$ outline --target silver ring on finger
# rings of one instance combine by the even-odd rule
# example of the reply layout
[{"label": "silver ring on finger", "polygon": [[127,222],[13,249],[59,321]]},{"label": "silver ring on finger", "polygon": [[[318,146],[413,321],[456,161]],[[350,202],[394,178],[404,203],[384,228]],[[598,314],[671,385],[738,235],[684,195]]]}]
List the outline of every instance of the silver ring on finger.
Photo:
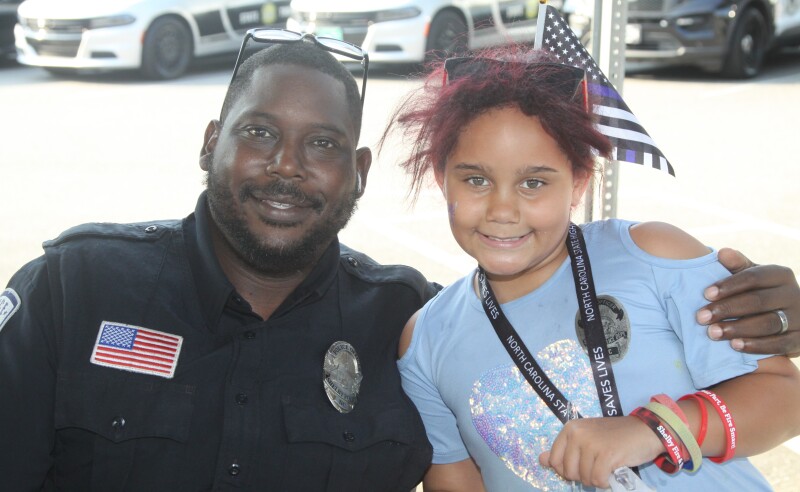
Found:
[{"label": "silver ring on finger", "polygon": [[781,328],[777,335],[783,334],[787,332],[789,327],[788,318],[783,310],[778,309],[773,312],[780,318]]}]

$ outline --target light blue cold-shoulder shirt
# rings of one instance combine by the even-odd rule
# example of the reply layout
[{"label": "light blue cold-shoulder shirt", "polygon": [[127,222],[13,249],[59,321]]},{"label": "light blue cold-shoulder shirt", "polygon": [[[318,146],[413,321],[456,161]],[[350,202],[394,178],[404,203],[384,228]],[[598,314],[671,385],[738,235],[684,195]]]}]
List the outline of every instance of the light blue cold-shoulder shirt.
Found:
[{"label": "light blue cold-shoulder shirt", "polygon": [[[433,463],[446,464],[474,457],[489,491],[570,490],[568,483],[538,463],[538,455],[549,448],[562,426],[524,378],[497,337],[473,289],[474,271],[443,290],[421,310],[409,349],[398,362],[405,390],[419,409],[434,450]],[[674,260],[655,257],[641,250],[630,237],[628,221],[608,220],[582,225],[607,336],[615,340],[608,350],[621,358],[612,365],[624,414],[647,403],[652,395],[664,392],[675,399],[756,369],[759,357],[733,351],[727,343],[708,340],[705,328],[695,322],[695,312],[706,303],[702,295],[703,289],[729,273],[717,260],[715,252],[692,260]],[[589,361],[576,335],[578,304],[568,258],[548,281],[534,291],[501,307],[548,377],[586,418],[602,416]],[[640,467],[643,480],[660,491],[759,491],[772,489],[747,459],[735,459],[719,466],[706,458],[699,472],[667,475],[651,463]]]}]

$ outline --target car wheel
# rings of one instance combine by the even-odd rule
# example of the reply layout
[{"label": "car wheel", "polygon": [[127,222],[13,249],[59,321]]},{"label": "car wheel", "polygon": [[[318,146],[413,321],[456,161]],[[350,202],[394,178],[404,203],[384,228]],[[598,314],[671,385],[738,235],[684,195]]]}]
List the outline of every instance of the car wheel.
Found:
[{"label": "car wheel", "polygon": [[436,15],[433,20],[430,27],[426,48],[426,62],[442,59],[455,55],[462,54],[467,51],[468,39],[468,33],[466,23],[460,15],[452,11],[443,11]]},{"label": "car wheel", "polygon": [[179,19],[172,17],[163,17],[154,21],[146,33],[144,38],[141,70],[145,77],[159,80],[176,78],[182,75],[188,68],[192,59],[192,38],[188,27]]},{"label": "car wheel", "polygon": [[767,47],[767,24],[761,12],[753,8],[745,10],[736,24],[722,72],[725,76],[733,78],[750,78],[755,76],[759,73]]}]

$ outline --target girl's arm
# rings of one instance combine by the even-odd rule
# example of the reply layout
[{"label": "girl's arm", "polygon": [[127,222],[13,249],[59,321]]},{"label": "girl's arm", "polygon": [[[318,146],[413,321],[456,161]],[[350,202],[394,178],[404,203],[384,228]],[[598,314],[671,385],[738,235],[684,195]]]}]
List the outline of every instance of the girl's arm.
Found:
[{"label": "girl's arm", "polygon": [[485,492],[480,472],[474,461],[470,458],[454,463],[437,465],[435,464],[430,467],[426,473],[423,480],[423,487],[425,492]]},{"label": "girl's arm", "polygon": [[[736,431],[736,457],[746,457],[766,451],[800,434],[800,371],[783,355],[760,360],[755,371],[718,384],[712,390],[727,405],[734,420]],[[559,434],[550,451],[539,456],[541,464],[552,468],[565,479],[580,481],[591,486],[608,488],[608,478],[612,471],[621,466],[637,466],[651,461],[665,450],[654,431],[634,416],[604,418],[586,418],[568,422]],[[708,430],[700,451],[707,457],[723,456],[726,448],[726,428],[710,403],[703,401],[707,411]],[[678,402],[689,422],[689,429],[697,437],[702,417],[696,402],[688,400]]]},{"label": "girl's arm", "polygon": [[[729,380],[710,388],[729,408],[734,420],[736,431],[735,457],[746,457],[764,452],[784,442],[800,433],[800,373],[795,365],[785,356],[776,356],[759,360],[757,370],[752,373]],[[711,403],[704,400],[708,417],[708,433],[701,447],[704,456],[722,456],[726,449],[726,429]],[[689,428],[696,437],[700,425],[701,413],[695,401],[679,401],[679,405],[689,420]]]},{"label": "girl's arm", "polygon": [[[758,369],[750,374],[726,381],[711,388],[731,409],[737,431],[736,457],[745,457],[764,452],[800,433],[800,373],[795,365],[785,357],[773,357],[759,361]],[[631,236],[635,243],[646,252],[656,256],[675,259],[688,259],[707,254],[707,248],[687,233],[669,224],[651,222],[638,224],[631,228]],[[711,403],[704,402],[708,411],[708,435],[701,448],[705,456],[716,456],[724,454],[726,443],[723,425]],[[683,401],[678,404],[689,419],[691,429],[696,436],[699,429],[700,412],[696,402]]]},{"label": "girl's arm", "polygon": [[[470,458],[458,462],[445,464],[434,464],[430,466],[423,479],[423,487],[425,492],[485,492],[482,477],[476,463]],[[398,359],[402,358],[408,350],[412,340],[415,327],[420,311],[417,311],[406,324],[400,338],[398,346]]]},{"label": "girl's arm", "polygon": [[[785,356],[776,356],[758,361],[758,368],[753,372],[715,385],[712,389],[727,405],[733,417],[737,433],[736,457],[744,457],[763,452],[800,433],[800,372]],[[588,485],[608,488],[608,477],[613,470],[621,466],[635,466],[651,461],[665,450],[660,441],[648,426],[634,416],[608,418],[589,418],[568,422],[559,434],[550,451],[540,455],[540,463],[552,468],[566,479],[579,480]],[[698,241],[681,230],[667,224],[645,223],[631,228],[631,236],[638,246],[650,254],[666,258],[689,259],[707,254],[709,250]],[[708,416],[708,430],[701,449],[704,456],[719,456],[724,454],[726,447],[726,428],[710,403],[704,401]],[[689,421],[689,428],[696,437],[700,427],[701,413],[696,402],[689,400],[678,402]]]}]

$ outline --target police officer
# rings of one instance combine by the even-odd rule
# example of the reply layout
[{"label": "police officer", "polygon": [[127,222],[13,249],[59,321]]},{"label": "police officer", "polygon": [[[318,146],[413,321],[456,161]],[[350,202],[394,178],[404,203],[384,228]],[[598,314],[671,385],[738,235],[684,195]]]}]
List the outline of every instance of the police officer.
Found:
[{"label": "police officer", "polygon": [[[226,98],[221,117],[207,126],[199,164],[207,173],[207,190],[199,197],[194,213],[181,220],[122,225],[94,224],[79,226],[44,244],[44,255],[21,268],[0,296],[0,471],[2,490],[152,491],[251,490],[409,491],[418,483],[430,462],[431,450],[418,414],[402,391],[395,363],[397,342],[405,322],[437,289],[412,268],[380,265],[338,243],[337,234],[347,222],[366,186],[371,152],[357,146],[361,122],[360,92],[350,73],[318,43],[297,42],[273,46],[254,55],[241,66]],[[779,267],[750,268],[720,288],[720,299],[710,306],[708,322],[714,324],[741,303],[728,301],[767,294],[769,303],[791,314],[800,304],[796,282],[778,275]],[[726,324],[723,335],[769,333],[773,326],[760,306],[735,315],[753,314],[745,325]],[[734,263],[747,261],[734,253]]]},{"label": "police officer", "polygon": [[402,392],[395,364],[397,340],[405,322],[436,288],[411,268],[378,266],[366,256],[340,246],[336,235],[350,217],[366,185],[372,155],[368,148],[356,148],[361,122],[360,90],[347,69],[317,45],[298,41],[260,51],[242,65],[219,120],[209,123],[199,162],[207,174],[207,190],[199,199],[194,213],[183,220],[124,225],[92,224],[71,229],[45,245],[45,254],[15,274],[4,296],[16,311],[5,319],[0,340],[0,489],[11,491],[50,489],[87,491],[312,490],[412,490],[430,462],[431,450],[415,407]]}]

